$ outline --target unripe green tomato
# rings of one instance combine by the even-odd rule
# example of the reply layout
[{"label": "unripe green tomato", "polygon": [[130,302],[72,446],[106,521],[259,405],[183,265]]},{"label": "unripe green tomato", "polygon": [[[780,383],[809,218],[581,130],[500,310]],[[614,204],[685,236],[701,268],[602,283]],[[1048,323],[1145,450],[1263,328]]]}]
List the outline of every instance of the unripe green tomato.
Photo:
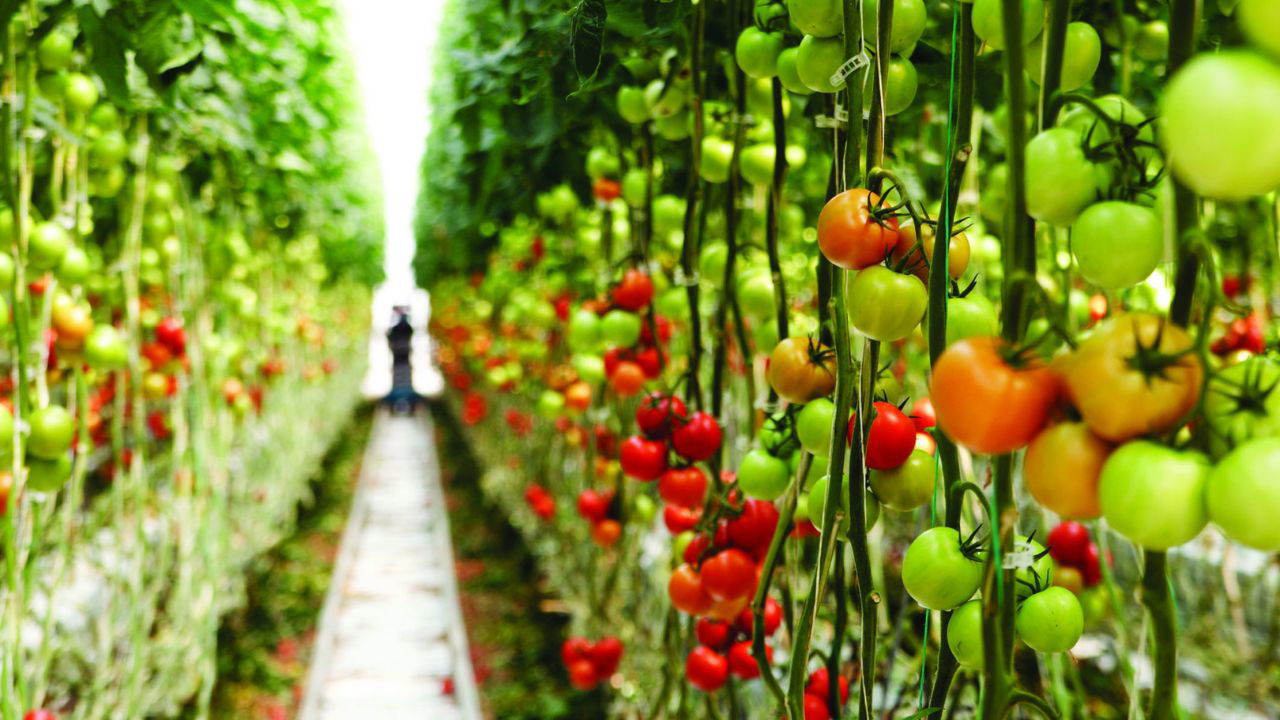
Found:
[{"label": "unripe green tomato", "polygon": [[785,49],[779,53],[776,65],[776,72],[784,88],[791,92],[803,95],[807,95],[813,92],[800,78],[797,68],[797,60],[798,48],[793,47]]},{"label": "unripe green tomato", "polygon": [[85,340],[84,351],[85,358],[90,365],[97,369],[114,369],[123,367],[127,361],[127,346],[123,335],[114,327],[103,323],[95,324],[93,329]]},{"label": "unripe green tomato", "polygon": [[644,97],[651,117],[656,119],[670,116],[685,108],[688,97],[688,88],[687,84],[676,81],[668,83],[661,79],[655,79],[648,84],[644,90]]},{"label": "unripe green tomato", "polygon": [[598,349],[601,342],[599,317],[595,313],[585,309],[580,308],[573,313],[570,319],[566,337],[569,348],[576,353],[590,352]]},{"label": "unripe green tomato", "polygon": [[128,154],[128,145],[123,133],[117,130],[109,130],[104,132],[95,139],[90,147],[90,152],[93,160],[101,166],[112,166],[120,164]]},{"label": "unripe green tomato", "polygon": [[65,94],[67,73],[63,72],[51,72],[47,73],[42,73],[37,76],[37,85],[40,95],[54,102],[58,102]]},{"label": "unripe green tomato", "polygon": [[717,241],[705,244],[700,251],[699,266],[700,284],[712,288],[718,288],[722,284],[728,256],[727,243]]},{"label": "unripe green tomato", "polygon": [[[827,458],[814,457],[814,463],[823,460],[822,471],[824,476],[812,482],[805,500],[809,514],[809,519],[820,531],[824,530],[823,523],[829,478],[826,474]],[[870,492],[865,492],[864,496],[866,520],[866,527],[869,531],[876,523],[880,515],[880,504]],[[842,486],[840,494],[841,508],[846,515],[840,525],[840,532],[846,535],[851,532],[852,524],[848,514],[849,504],[847,488]]]},{"label": "unripe green tomato", "polygon": [[642,168],[631,168],[624,175],[621,183],[623,200],[632,207],[642,207],[645,203],[647,196],[648,175]]},{"label": "unripe green tomato", "polygon": [[50,405],[34,411],[28,419],[30,430],[27,448],[28,455],[38,458],[53,460],[66,453],[69,449],[74,438],[75,420],[66,409],[58,405]]},{"label": "unripe green tomato", "polygon": [[[891,16],[891,29],[888,50],[893,53],[901,53],[913,47],[923,34],[927,17],[925,3],[921,0],[894,0]],[[864,35],[872,44],[877,35],[878,3],[874,1],[869,1],[862,4],[862,20]]]},{"label": "unripe green tomato", "polygon": [[[1002,12],[1002,0],[974,0],[972,21],[974,33],[994,49],[1000,50],[1005,49]],[[1022,0],[1022,18],[1021,39],[1023,44],[1031,42],[1040,34],[1044,21],[1044,13],[1043,0]]]},{"label": "unripe green tomato", "polygon": [[984,643],[982,633],[982,600],[972,600],[963,604],[953,612],[947,627],[947,643],[960,666],[980,671],[984,666]]},{"label": "unripe green tomato", "polygon": [[616,101],[619,114],[626,122],[633,124],[643,123],[651,118],[644,88],[636,86],[623,86],[618,91]]},{"label": "unripe green tomato", "polygon": [[669,234],[682,230],[687,204],[684,198],[670,194],[663,194],[655,197],[653,203],[653,229],[656,234],[662,235]]},{"label": "unripe green tomato", "polygon": [[572,356],[571,364],[582,380],[593,385],[602,382],[605,378],[604,360],[598,355],[579,353]]},{"label": "unripe green tomato", "polygon": [[751,339],[757,353],[765,354],[779,342],[777,325],[773,318],[762,318],[754,322],[751,332]]},{"label": "unripe green tomato", "polygon": [[830,452],[832,432],[836,408],[833,402],[826,398],[816,398],[805,405],[796,416],[796,430],[801,446],[807,451],[818,456],[828,456]]},{"label": "unripe green tomato", "polygon": [[44,37],[38,46],[37,55],[41,68],[48,71],[54,71],[63,70],[70,66],[73,53],[73,38],[63,31],[53,31]]},{"label": "unripe green tomato", "polygon": [[638,314],[619,309],[608,311],[601,319],[599,326],[601,339],[609,346],[626,348],[633,346],[639,339],[642,329],[642,321]]},{"label": "unripe green tomato", "polygon": [[663,118],[656,119],[653,124],[654,129],[658,135],[666,140],[674,142],[688,138],[692,132],[690,115],[686,110]]},{"label": "unripe green tomato", "polygon": [[[11,288],[14,279],[15,271],[15,266],[12,256],[6,252],[0,252],[0,292],[4,292]],[[9,237],[2,231],[0,231],[0,238]]]},{"label": "unripe green tomato", "polygon": [[46,221],[38,224],[32,229],[28,247],[28,261],[32,267],[38,270],[49,270],[57,266],[72,243],[72,238],[65,228],[61,224],[51,221]]},{"label": "unripe green tomato", "polygon": [[765,448],[756,448],[751,450],[743,457],[737,472],[737,483],[743,493],[749,497],[769,501],[775,500],[785,492],[791,477],[787,462],[771,455]]},{"label": "unripe green tomato", "polygon": [[739,274],[736,286],[738,298],[742,312],[752,317],[759,318],[772,317],[776,310],[774,292],[774,285],[770,271],[767,267],[749,266]]},{"label": "unripe green tomato", "polygon": [[82,113],[89,112],[97,102],[99,96],[97,88],[92,79],[82,73],[69,73],[66,78],[64,90],[64,96],[69,108],[76,112]]},{"label": "unripe green tomato", "polygon": [[72,462],[69,454],[64,452],[58,457],[51,459],[32,457],[27,458],[27,472],[26,487],[39,492],[53,492],[61,488],[70,477],[72,469]]},{"label": "unripe green tomato", "polygon": [[771,143],[760,143],[749,146],[742,151],[739,160],[740,173],[743,179],[753,185],[771,185],[775,162],[775,146]]},{"label": "unripe green tomato", "polygon": [[728,181],[732,154],[732,143],[722,138],[714,136],[709,136],[704,138],[702,146],[701,164],[699,170],[700,177],[708,182],[715,183],[722,183]]},{"label": "unripe green tomato", "polygon": [[787,0],[787,8],[792,22],[799,31],[807,35],[825,38],[841,35],[844,31],[843,18],[843,0]]},{"label": "unripe green tomato", "polygon": [[[894,55],[886,66],[885,85],[885,113],[890,116],[895,115],[909,108],[914,100],[918,89],[918,78],[916,69],[910,61],[900,56]],[[873,82],[868,81],[864,88],[864,101],[869,108],[873,98]]]},{"label": "unripe green tomato", "polygon": [[606,147],[600,146],[594,146],[587,153],[586,168],[590,178],[616,177],[620,171],[620,162],[616,154]]},{"label": "unripe green tomato", "polygon": [[657,505],[653,499],[647,494],[637,494],[633,500],[632,513],[633,519],[640,523],[645,524],[651,523],[656,516],[657,510]]},{"label": "unripe green tomato", "polygon": [[782,49],[783,40],[781,33],[766,32],[754,26],[748,26],[739,35],[735,44],[735,58],[739,67],[749,78],[770,78],[776,74],[777,58]]},{"label": "unripe green tomato", "polygon": [[91,260],[87,253],[79,247],[73,245],[67,249],[58,265],[57,274],[59,280],[68,285],[79,285],[89,278],[93,268]]},{"label": "unripe green tomato", "polygon": [[[1083,22],[1071,22],[1067,27],[1065,43],[1064,59],[1060,74],[1060,90],[1065,93],[1084,86],[1090,82],[1101,59],[1101,40],[1092,26]],[[1041,82],[1044,33],[1027,45],[1024,52],[1026,72],[1029,78],[1037,84]]]},{"label": "unripe green tomato", "polygon": [[819,38],[812,36],[806,36],[799,45],[796,58],[797,72],[802,82],[815,92],[834,93],[840,89],[829,80],[845,60],[843,40],[837,37],[831,38]]},{"label": "unripe green tomato", "polygon": [[1022,602],[1015,619],[1015,626],[1019,637],[1032,649],[1047,653],[1065,652],[1073,648],[1083,632],[1084,616],[1080,602],[1073,593],[1063,587],[1051,587],[1043,591],[1032,595]]},{"label": "unripe green tomato", "polygon": [[[103,103],[95,106],[89,115],[88,120],[91,125],[103,131],[115,129],[119,123],[119,114],[117,109],[112,105],[108,103]],[[156,164],[159,165],[159,159]]]},{"label": "unripe green tomato", "polygon": [[927,504],[933,497],[936,475],[935,457],[926,451],[917,449],[912,451],[907,460],[899,467],[889,471],[871,470],[869,480],[870,486],[884,506],[899,512],[908,512]]},{"label": "unripe green tomato", "polygon": [[1134,52],[1140,59],[1150,62],[1159,62],[1165,59],[1168,53],[1169,43],[1169,29],[1167,23],[1162,20],[1152,20],[1142,25],[1134,39]]}]

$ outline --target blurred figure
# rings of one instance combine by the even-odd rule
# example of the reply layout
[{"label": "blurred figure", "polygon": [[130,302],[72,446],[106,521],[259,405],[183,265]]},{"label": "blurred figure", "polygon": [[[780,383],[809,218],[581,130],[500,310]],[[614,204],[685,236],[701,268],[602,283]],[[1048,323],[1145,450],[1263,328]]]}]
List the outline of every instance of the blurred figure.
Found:
[{"label": "blurred figure", "polygon": [[396,306],[394,310],[397,319],[386,333],[387,340],[392,356],[391,390],[383,400],[397,414],[412,414],[420,399],[413,386],[412,356],[414,330],[409,319],[409,308],[405,306]]}]

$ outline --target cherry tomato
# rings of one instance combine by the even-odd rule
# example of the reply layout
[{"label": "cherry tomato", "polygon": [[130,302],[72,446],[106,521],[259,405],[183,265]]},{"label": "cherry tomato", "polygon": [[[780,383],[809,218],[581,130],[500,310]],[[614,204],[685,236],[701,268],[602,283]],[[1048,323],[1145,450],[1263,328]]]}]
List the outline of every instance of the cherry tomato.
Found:
[{"label": "cherry tomato", "polygon": [[659,495],[667,502],[686,508],[701,508],[705,497],[708,481],[705,473],[699,468],[695,466],[689,466],[678,468],[672,468],[663,473],[659,481],[658,488]]},{"label": "cherry tomato", "polygon": [[679,566],[672,572],[668,584],[668,593],[673,606],[680,611],[693,615],[702,615],[714,605],[715,601],[705,590],[702,578],[692,566],[686,563]]},{"label": "cherry tomato", "polygon": [[1048,653],[1065,652],[1071,649],[1082,636],[1084,622],[1083,609],[1075,594],[1062,587],[1051,587],[1025,599],[1018,609],[1015,621],[1015,628],[1021,640],[1034,650]]},{"label": "cherry tomato", "polygon": [[831,350],[815,340],[802,337],[791,337],[779,342],[770,355],[766,377],[771,387],[785,400],[798,404],[829,395],[834,390],[836,366],[835,357]]},{"label": "cherry tomato", "polygon": [[708,595],[717,602],[721,602],[744,597],[754,589],[756,582],[756,564],[749,554],[735,548],[728,548],[712,555],[704,561],[701,570],[702,583]]},{"label": "cherry tomato", "polygon": [[707,647],[700,645],[690,652],[686,660],[686,677],[692,686],[704,692],[714,692],[724,685],[728,677],[729,667],[726,658]]},{"label": "cherry tomato", "polygon": [[762,448],[754,448],[746,454],[739,465],[737,473],[737,483],[747,497],[770,501],[777,499],[786,491],[791,479],[791,473],[787,462],[772,455]]}]

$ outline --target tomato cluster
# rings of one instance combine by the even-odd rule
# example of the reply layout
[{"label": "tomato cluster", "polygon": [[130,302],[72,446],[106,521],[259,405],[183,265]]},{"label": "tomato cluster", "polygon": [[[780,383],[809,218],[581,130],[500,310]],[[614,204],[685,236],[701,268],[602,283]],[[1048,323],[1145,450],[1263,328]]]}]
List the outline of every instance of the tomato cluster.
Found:
[{"label": "tomato cluster", "polygon": [[580,690],[588,690],[609,679],[617,670],[624,652],[624,646],[616,636],[606,636],[594,642],[588,641],[585,637],[574,636],[565,640],[561,648],[561,658],[573,686]]}]

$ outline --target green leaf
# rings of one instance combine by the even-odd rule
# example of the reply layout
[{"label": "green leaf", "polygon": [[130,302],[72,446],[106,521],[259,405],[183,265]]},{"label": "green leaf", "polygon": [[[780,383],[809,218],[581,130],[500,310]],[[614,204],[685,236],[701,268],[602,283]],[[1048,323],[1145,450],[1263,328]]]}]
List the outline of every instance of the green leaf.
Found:
[{"label": "green leaf", "polygon": [[930,707],[921,709],[909,716],[901,720],[922,720],[930,715],[942,712],[943,708],[939,707]]},{"label": "green leaf", "polygon": [[116,105],[125,106],[129,104],[129,91],[125,53],[125,49],[128,45],[128,30],[119,22],[119,15],[113,11],[102,17],[93,7],[84,6],[79,9],[78,15],[90,52],[92,66],[103,81],[108,95]]},{"label": "green leaf", "polygon": [[572,13],[571,32],[571,44],[575,68],[580,80],[584,83],[592,79],[598,71],[603,54],[605,29],[607,17],[607,11],[603,0],[582,0]]}]

